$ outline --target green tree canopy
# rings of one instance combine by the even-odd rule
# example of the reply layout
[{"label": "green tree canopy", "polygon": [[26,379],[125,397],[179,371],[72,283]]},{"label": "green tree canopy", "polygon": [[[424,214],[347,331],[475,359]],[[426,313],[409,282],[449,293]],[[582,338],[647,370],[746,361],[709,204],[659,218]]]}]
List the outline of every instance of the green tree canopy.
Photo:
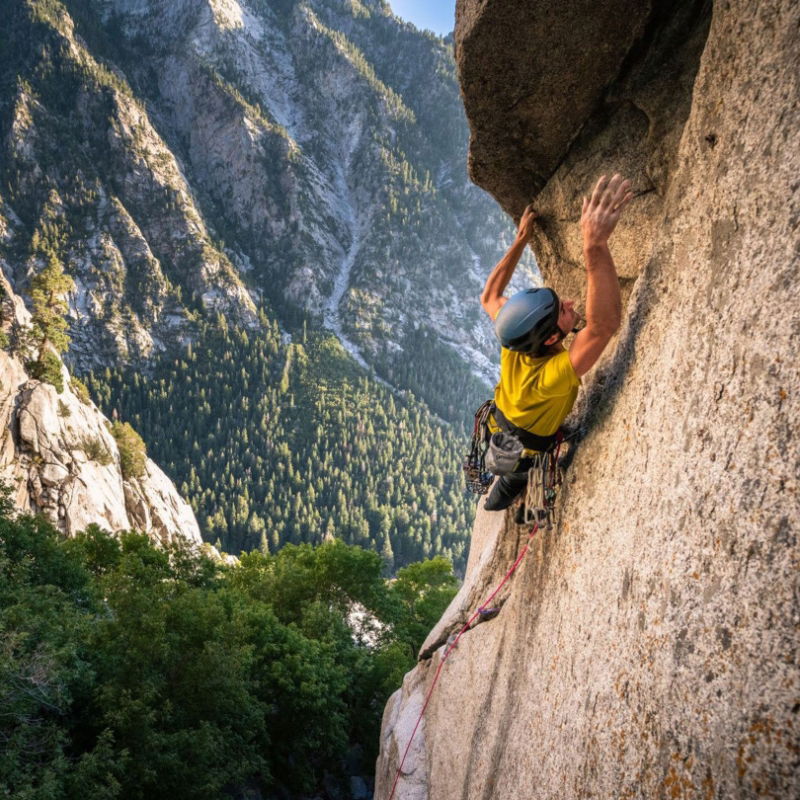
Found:
[{"label": "green tree canopy", "polygon": [[334,540],[319,546],[287,546],[275,555],[254,551],[233,568],[214,561],[180,541],[160,548],[138,532],[113,537],[95,526],[68,540],[40,517],[11,517],[7,493],[0,492],[0,781],[0,795],[41,800],[53,798],[221,798],[253,788],[272,797],[319,793],[324,781],[346,787],[345,754],[363,753],[362,774],[369,773],[375,758],[382,706],[413,664],[421,630],[455,587],[446,561],[406,568],[394,583],[381,578],[383,563],[378,554]]}]

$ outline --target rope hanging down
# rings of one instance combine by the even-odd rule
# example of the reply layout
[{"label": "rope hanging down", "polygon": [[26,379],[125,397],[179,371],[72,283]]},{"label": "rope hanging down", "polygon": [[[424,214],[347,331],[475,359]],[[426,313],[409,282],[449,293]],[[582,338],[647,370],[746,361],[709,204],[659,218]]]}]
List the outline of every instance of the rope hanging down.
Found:
[{"label": "rope hanging down", "polygon": [[532,539],[540,528],[539,520],[546,521],[548,530],[552,528],[552,524],[555,502],[555,489],[560,477],[558,473],[558,459],[563,437],[559,436],[555,448],[546,454],[529,470],[526,497],[526,508],[525,512],[526,524],[533,524],[526,541],[513,564],[497,586],[463,626],[455,637],[450,637],[423,704],[395,775],[391,791],[387,800],[392,800],[407,756],[446,661],[464,633],[471,628],[473,622],[479,617],[490,619],[498,614],[498,609],[488,607],[492,600],[511,577],[527,553]]},{"label": "rope hanging down", "polygon": [[532,539],[539,528],[538,523],[534,523],[527,540],[513,564],[501,581],[478,609],[469,619],[454,638],[449,643],[443,655],[425,699],[420,713],[408,742],[397,770],[388,800],[392,800],[406,758],[440,675],[448,657],[457,645],[460,638],[471,627],[473,622],[480,616],[491,614],[497,610],[486,608],[513,574],[528,551]]}]

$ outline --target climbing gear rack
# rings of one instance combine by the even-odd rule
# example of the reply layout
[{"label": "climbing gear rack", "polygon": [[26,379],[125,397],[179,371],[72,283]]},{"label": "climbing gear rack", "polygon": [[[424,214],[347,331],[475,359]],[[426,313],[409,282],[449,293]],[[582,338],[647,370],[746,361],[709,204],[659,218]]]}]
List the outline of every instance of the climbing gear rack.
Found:
[{"label": "climbing gear rack", "polygon": [[488,420],[494,405],[492,400],[486,400],[475,413],[475,418],[470,450],[463,463],[463,470],[467,490],[475,494],[482,495],[487,493],[493,480],[493,475],[486,469],[485,456],[488,445],[489,432],[488,427]]},{"label": "climbing gear rack", "polygon": [[555,443],[555,447],[544,453],[537,453],[532,458],[532,463],[528,471],[528,479],[524,501],[524,511],[523,524],[527,525],[532,524],[543,525],[548,530],[552,530],[556,513],[556,491],[562,482],[562,474],[558,462],[561,445],[564,440],[563,432],[559,431]]}]

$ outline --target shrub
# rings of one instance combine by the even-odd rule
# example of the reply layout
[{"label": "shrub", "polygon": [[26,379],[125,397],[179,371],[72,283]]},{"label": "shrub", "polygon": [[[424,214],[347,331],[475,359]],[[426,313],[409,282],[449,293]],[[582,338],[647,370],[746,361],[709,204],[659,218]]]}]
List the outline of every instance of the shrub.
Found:
[{"label": "shrub", "polygon": [[90,404],[90,396],[88,388],[80,379],[73,377],[70,381],[70,389],[82,403],[87,405]]},{"label": "shrub", "polygon": [[101,465],[106,466],[113,462],[113,458],[111,454],[103,441],[100,437],[85,437],[82,442],[81,448],[89,459],[98,463]]},{"label": "shrub", "polygon": [[146,458],[146,447],[140,435],[126,422],[113,422],[111,431],[117,443],[120,455],[120,460],[123,478],[128,479],[141,477],[145,474]]},{"label": "shrub", "polygon": [[54,386],[59,394],[63,392],[64,388],[61,361],[55,354],[49,351],[43,351],[36,361],[31,361],[27,362],[26,366],[28,373],[34,378],[49,383]]}]

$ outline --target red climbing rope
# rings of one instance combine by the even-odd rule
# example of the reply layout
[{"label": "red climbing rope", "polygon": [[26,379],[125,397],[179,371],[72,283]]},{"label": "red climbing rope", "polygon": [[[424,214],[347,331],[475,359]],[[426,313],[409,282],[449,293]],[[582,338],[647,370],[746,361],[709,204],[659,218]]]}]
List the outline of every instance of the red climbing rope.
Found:
[{"label": "red climbing rope", "polygon": [[449,655],[456,646],[463,633],[467,631],[478,616],[485,612],[486,607],[510,578],[528,551],[532,539],[539,528],[538,523],[534,523],[527,540],[513,564],[502,580],[489,596],[461,629],[454,639],[450,642],[445,650],[430,687],[425,698],[423,705],[397,770],[388,800],[392,800],[406,757],[408,753],[442,670]]}]

